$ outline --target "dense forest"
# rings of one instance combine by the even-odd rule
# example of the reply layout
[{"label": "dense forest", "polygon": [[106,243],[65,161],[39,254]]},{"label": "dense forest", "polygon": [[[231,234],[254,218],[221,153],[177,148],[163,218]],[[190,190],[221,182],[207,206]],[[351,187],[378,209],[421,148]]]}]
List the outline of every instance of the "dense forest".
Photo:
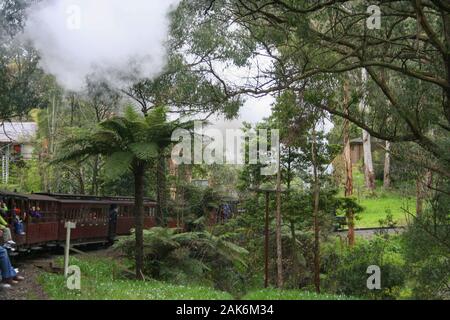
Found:
[{"label": "dense forest", "polygon": [[[26,193],[41,191],[86,195],[135,197],[135,228],[131,236],[119,239],[113,247],[123,254],[124,263],[134,270],[136,281],[154,279],[163,284],[203,286],[241,298],[316,299],[450,299],[450,5],[447,0],[388,1],[370,0],[180,0],[167,10],[167,32],[161,45],[164,58],[159,72],[146,73],[147,69],[122,60],[118,72],[112,62],[106,74],[120,77],[118,82],[92,72],[84,76],[81,88],[69,87],[60,73],[75,74],[80,62],[59,59],[60,42],[51,51],[30,34],[27,19],[47,1],[0,0],[0,131],[12,123],[29,122],[36,123],[32,157],[26,160],[18,154],[10,157],[7,182],[3,179],[1,189]],[[195,135],[195,121],[203,121],[207,128],[220,130],[216,118],[226,124],[241,119],[241,109],[250,102],[255,113],[264,97],[272,97],[271,114],[258,122],[240,121],[243,134],[244,164],[194,162],[175,164],[173,131],[182,129]],[[263,174],[267,163],[250,161],[250,144],[263,145],[260,131],[269,136],[276,131],[279,137],[273,156],[278,167],[274,175]],[[147,197],[157,201],[157,228],[143,229],[143,200]],[[79,61],[96,54],[108,63],[121,56],[102,56],[92,43],[92,50],[80,46]],[[368,281],[371,265],[380,268],[382,285],[372,289]],[[147,30],[131,30],[136,33],[126,35],[145,42]],[[200,152],[208,151],[209,138],[206,133],[200,141]],[[60,288],[55,297],[76,298]],[[43,281],[60,283],[61,279],[46,275]],[[56,59],[66,70],[50,67]],[[121,298],[117,296],[95,296],[90,298]],[[78,46],[69,45],[74,57]],[[123,42],[131,50],[132,42]],[[100,263],[95,267],[108,268]]]}]

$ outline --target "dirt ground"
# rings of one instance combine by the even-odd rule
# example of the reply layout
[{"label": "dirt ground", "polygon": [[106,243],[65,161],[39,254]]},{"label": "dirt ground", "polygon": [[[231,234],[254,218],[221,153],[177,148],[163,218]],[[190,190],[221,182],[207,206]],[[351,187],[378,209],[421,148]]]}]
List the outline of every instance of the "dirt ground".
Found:
[{"label": "dirt ground", "polygon": [[13,259],[12,263],[15,268],[19,268],[19,275],[25,277],[25,280],[14,286],[10,289],[0,289],[0,300],[47,300],[48,298],[38,282],[37,279],[39,275],[43,271],[39,266],[47,265],[55,258],[43,254],[42,257],[36,258],[17,259]]}]

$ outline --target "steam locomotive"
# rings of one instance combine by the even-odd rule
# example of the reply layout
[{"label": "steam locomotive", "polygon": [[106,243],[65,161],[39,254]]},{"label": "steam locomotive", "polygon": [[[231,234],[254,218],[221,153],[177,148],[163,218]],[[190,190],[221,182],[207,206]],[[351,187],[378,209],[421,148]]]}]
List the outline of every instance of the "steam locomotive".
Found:
[{"label": "steam locomotive", "polygon": [[[6,220],[11,223],[10,229],[14,240],[20,250],[27,250],[31,248],[38,248],[44,245],[56,245],[64,242],[66,235],[65,222],[70,221],[76,223],[76,228],[71,231],[71,243],[77,244],[107,243],[114,235],[127,235],[134,226],[134,197],[107,197],[50,193],[43,193],[23,194],[15,192],[0,191],[0,200],[5,203],[10,214],[14,208],[24,216],[24,234],[17,234],[14,230],[11,214],[7,215]],[[150,228],[156,225],[156,202],[147,198],[144,201],[144,228]],[[28,214],[33,207],[39,208],[40,218],[33,217]],[[111,219],[111,210],[115,210],[116,217]]]}]

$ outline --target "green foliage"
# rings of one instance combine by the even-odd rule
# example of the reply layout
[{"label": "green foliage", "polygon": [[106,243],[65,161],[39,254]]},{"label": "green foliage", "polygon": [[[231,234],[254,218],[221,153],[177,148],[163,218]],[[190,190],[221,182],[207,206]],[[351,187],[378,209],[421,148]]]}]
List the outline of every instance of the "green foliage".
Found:
[{"label": "green foliage", "polygon": [[191,126],[190,122],[182,123],[178,121],[166,122],[165,109],[160,107],[152,110],[146,117],[141,115],[134,111],[132,107],[127,107],[124,117],[115,117],[101,122],[93,132],[84,131],[80,131],[70,138],[63,142],[63,150],[58,157],[53,162],[54,164],[71,161],[79,161],[95,155],[101,155],[105,157],[105,169],[107,177],[111,178],[123,175],[128,172],[133,171],[138,163],[152,164],[155,159],[167,146],[171,144],[171,135],[172,131],[179,127],[187,128]]},{"label": "green foliage", "polygon": [[26,117],[29,111],[33,108],[40,106],[45,106],[48,102],[45,96],[48,90],[46,77],[38,66],[39,59],[35,50],[27,45],[23,45],[14,37],[23,29],[28,1],[4,0],[0,3],[0,40],[2,45],[0,47],[0,120],[5,121],[9,121],[17,117]]},{"label": "green foliage", "polygon": [[9,181],[8,185],[3,185],[1,186],[3,189],[27,193],[36,192],[41,190],[41,183],[39,173],[39,165],[38,161],[34,160],[18,160],[18,161],[10,163]]},{"label": "green foliage", "polygon": [[[342,294],[368,298],[373,299],[395,299],[399,297],[406,280],[407,276],[405,272],[405,262],[402,255],[402,248],[400,242],[391,238],[377,237],[369,241],[360,239],[353,248],[343,247],[339,247],[339,243],[332,243],[324,247],[324,268],[326,275],[324,282],[324,286],[330,291]],[[369,290],[367,287],[367,280],[369,276],[366,269],[372,265],[376,265],[380,267],[381,271],[381,290]]]},{"label": "green foliage", "polygon": [[[177,283],[199,283],[205,285],[214,285],[221,289],[233,290],[233,286],[226,279],[232,274],[239,274],[247,266],[245,257],[249,253],[245,249],[227,240],[223,237],[216,236],[206,231],[198,232],[181,232],[175,229],[157,227],[144,231],[144,273],[155,279],[169,281]],[[134,255],[134,238],[131,236],[120,240],[116,247],[131,259]]]},{"label": "green foliage", "polygon": [[[408,264],[408,272],[411,276],[411,281],[412,293],[415,298],[422,299],[450,299],[450,234],[450,197],[442,193],[436,193],[430,201],[428,206],[421,215],[415,218],[412,223],[403,236],[405,251],[405,258]],[[443,179],[443,190],[449,190],[448,184],[448,180]]]},{"label": "green foliage", "polygon": [[[178,207],[177,214],[183,216],[183,220],[185,223],[187,230],[192,230],[205,227],[204,225],[200,226],[198,222],[203,222],[207,221],[212,210],[218,210],[221,203],[221,194],[212,188],[206,188],[190,185],[184,185],[180,191],[182,194],[183,200],[180,207]],[[198,221],[199,218],[204,218],[200,221]]]}]

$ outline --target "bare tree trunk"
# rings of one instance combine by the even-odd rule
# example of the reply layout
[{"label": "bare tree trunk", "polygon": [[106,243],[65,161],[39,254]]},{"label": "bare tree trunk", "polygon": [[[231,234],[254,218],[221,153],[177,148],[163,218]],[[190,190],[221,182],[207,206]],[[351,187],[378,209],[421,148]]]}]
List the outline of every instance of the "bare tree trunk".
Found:
[{"label": "bare tree trunk", "polygon": [[[363,143],[364,164],[365,182],[366,188],[371,191],[375,191],[375,178],[373,166],[371,144],[371,135],[367,131],[363,130],[363,137],[362,135]],[[361,99],[359,108],[362,114],[364,113],[368,107],[367,102],[367,70],[363,67],[361,76],[363,91],[363,98]]]},{"label": "bare tree trunk", "polygon": [[[351,197],[353,194],[353,178],[352,171],[351,148],[350,141],[349,128],[350,122],[345,118],[343,127],[344,145],[344,158],[346,174],[345,189],[345,197]],[[349,246],[353,246],[355,242],[354,221],[354,214],[352,210],[348,209],[346,213],[348,229],[347,237]],[[347,80],[344,84],[344,102],[345,112],[348,116],[349,112],[349,86]]]},{"label": "bare tree trunk", "polygon": [[278,288],[283,288],[283,276],[282,255],[282,234],[281,230],[282,226],[281,205],[281,165],[280,167],[281,160],[279,156],[278,161],[277,183],[276,202],[276,236],[277,258],[277,284]]},{"label": "bare tree trunk", "polygon": [[391,177],[390,173],[391,159],[390,153],[391,143],[388,141],[386,141],[385,146],[385,155],[384,168],[383,185],[385,189],[386,189],[390,188],[391,184]]},{"label": "bare tree trunk", "polygon": [[371,141],[371,137],[369,133],[367,131],[363,130],[363,144],[364,162],[365,182],[367,190],[368,188],[371,192],[375,190],[375,176],[373,166],[372,156]]},{"label": "bare tree trunk", "polygon": [[143,271],[144,254],[143,251],[143,239],[144,217],[144,187],[145,165],[141,163],[137,163],[134,168],[135,196],[134,212],[135,220],[135,262],[136,278],[139,280],[144,280]]},{"label": "bare tree trunk", "polygon": [[84,172],[82,167],[80,167],[78,171],[77,178],[78,176],[79,186],[79,193],[82,195],[86,194],[85,193],[84,173]]},{"label": "bare tree trunk", "polygon": [[312,158],[314,181],[313,191],[314,205],[313,211],[314,225],[314,282],[317,293],[320,293],[320,238],[319,213],[319,203],[320,189],[318,173],[318,165],[317,161],[316,148],[316,135],[315,128],[313,128],[312,147]]},{"label": "bare tree trunk", "polygon": [[300,271],[299,258],[299,254],[297,246],[297,241],[295,231],[295,223],[293,219],[292,218],[289,222],[290,224],[290,228],[292,240],[293,260],[293,273],[295,277],[295,282],[297,282],[298,276]]},{"label": "bare tree trunk", "polygon": [[[290,228],[292,240],[293,262],[293,273],[295,276],[295,281],[297,281],[300,270],[299,259],[299,254],[297,246],[297,240],[295,230],[295,222],[292,216],[289,221],[290,225]],[[292,158],[292,151],[291,147],[288,147],[288,158],[286,178],[287,190],[287,201],[290,202],[290,197],[292,174],[292,168],[291,164]]]},{"label": "bare tree trunk", "polygon": [[427,170],[424,175],[420,175],[417,177],[416,184],[416,215],[418,216],[422,214],[423,212],[423,203],[426,198],[428,195],[428,186],[432,184],[432,174],[430,170]]},{"label": "bare tree trunk", "polygon": [[166,160],[163,151],[160,151],[160,154],[157,160],[157,212],[156,221],[158,225],[164,225],[164,221],[166,212],[167,204],[166,205],[167,200],[166,195]]}]

